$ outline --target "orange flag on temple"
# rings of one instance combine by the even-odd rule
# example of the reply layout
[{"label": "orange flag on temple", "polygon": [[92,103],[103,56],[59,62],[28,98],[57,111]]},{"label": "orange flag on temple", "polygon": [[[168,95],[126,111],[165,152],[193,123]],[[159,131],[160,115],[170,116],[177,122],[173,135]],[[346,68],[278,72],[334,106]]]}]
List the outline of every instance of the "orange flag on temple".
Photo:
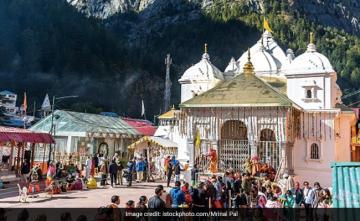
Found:
[{"label": "orange flag on temple", "polygon": [[26,113],[27,107],[27,99],[26,92],[24,92],[23,108]]},{"label": "orange flag on temple", "polygon": [[271,33],[272,33],[272,31],[266,18],[264,16],[263,27],[264,29]]}]

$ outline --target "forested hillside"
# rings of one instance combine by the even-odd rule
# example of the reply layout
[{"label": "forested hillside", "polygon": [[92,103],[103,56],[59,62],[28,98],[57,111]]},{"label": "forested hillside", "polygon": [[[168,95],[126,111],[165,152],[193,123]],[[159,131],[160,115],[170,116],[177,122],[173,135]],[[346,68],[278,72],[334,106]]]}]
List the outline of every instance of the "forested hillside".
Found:
[{"label": "forested hillside", "polygon": [[[106,19],[100,19],[86,16],[63,0],[52,1],[42,0],[1,0],[0,5],[0,89],[12,90],[20,95],[26,90],[30,104],[36,99],[38,107],[46,93],[59,96],[78,94],[79,98],[60,103],[58,108],[70,109],[89,112],[114,111],[124,115],[139,117],[141,108],[141,99],[144,99],[148,117],[158,114],[162,103],[165,74],[164,57],[170,52],[174,61],[171,70],[173,84],[171,103],[177,104],[179,100],[179,87],[177,80],[190,65],[199,61],[203,52],[203,44],[207,41],[212,62],[223,71],[232,56],[237,58],[260,37],[262,29],[262,20],[265,14],[274,32],[274,36],[284,49],[292,48],[297,55],[306,49],[309,31],[315,31],[318,50],[328,56],[338,73],[338,81],[345,94],[359,89],[360,77],[360,52],[359,37],[339,29],[338,24],[331,27],[309,17],[289,1],[264,1],[260,9],[245,1],[213,0],[207,8],[192,2],[179,0],[163,1],[161,7],[144,9],[140,12],[132,11],[116,14]],[[354,96],[344,102],[348,104],[359,98]]]}]

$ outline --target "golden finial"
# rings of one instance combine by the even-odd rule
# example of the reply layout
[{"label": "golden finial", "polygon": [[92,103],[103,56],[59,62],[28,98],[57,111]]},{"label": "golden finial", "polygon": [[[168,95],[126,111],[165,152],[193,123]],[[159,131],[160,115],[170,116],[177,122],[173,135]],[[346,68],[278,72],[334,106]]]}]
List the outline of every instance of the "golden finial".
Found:
[{"label": "golden finial", "polygon": [[206,46],[208,46],[206,42],[204,45],[204,53],[208,53],[208,47]]},{"label": "golden finial", "polygon": [[245,74],[252,74],[254,70],[253,66],[251,62],[250,50],[248,47],[248,62],[244,65],[243,70]]},{"label": "golden finial", "polygon": [[312,32],[310,32],[310,43],[313,44],[314,44],[315,40],[314,33]]}]

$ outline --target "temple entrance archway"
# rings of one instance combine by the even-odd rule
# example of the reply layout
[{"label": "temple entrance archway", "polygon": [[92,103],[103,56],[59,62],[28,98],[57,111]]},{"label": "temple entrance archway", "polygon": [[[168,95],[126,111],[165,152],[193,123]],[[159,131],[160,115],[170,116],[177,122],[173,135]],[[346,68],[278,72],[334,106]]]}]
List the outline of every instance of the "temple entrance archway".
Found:
[{"label": "temple entrance archway", "polygon": [[222,125],[221,132],[220,136],[221,136],[220,142],[219,161],[219,169],[232,168],[236,170],[243,170],[243,166],[245,162],[250,156],[250,148],[248,142],[247,128],[243,121],[236,120],[228,120]]}]

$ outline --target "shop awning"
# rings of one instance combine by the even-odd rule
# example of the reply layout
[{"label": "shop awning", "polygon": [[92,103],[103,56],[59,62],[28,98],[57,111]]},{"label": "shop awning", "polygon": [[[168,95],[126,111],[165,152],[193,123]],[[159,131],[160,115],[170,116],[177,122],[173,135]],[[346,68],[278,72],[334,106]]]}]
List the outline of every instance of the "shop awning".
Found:
[{"label": "shop awning", "polygon": [[168,139],[160,138],[162,137],[148,136],[144,136],[137,141],[128,146],[128,148],[135,148],[138,146],[144,144],[142,143],[146,143],[151,142],[149,143],[154,144],[160,146],[164,148],[177,148],[178,144]]},{"label": "shop awning", "polygon": [[50,134],[33,132],[29,130],[25,129],[9,127],[6,127],[0,126],[0,141],[3,142],[12,142],[10,141],[29,143],[47,143],[45,144],[51,143],[55,143],[54,140]]}]

